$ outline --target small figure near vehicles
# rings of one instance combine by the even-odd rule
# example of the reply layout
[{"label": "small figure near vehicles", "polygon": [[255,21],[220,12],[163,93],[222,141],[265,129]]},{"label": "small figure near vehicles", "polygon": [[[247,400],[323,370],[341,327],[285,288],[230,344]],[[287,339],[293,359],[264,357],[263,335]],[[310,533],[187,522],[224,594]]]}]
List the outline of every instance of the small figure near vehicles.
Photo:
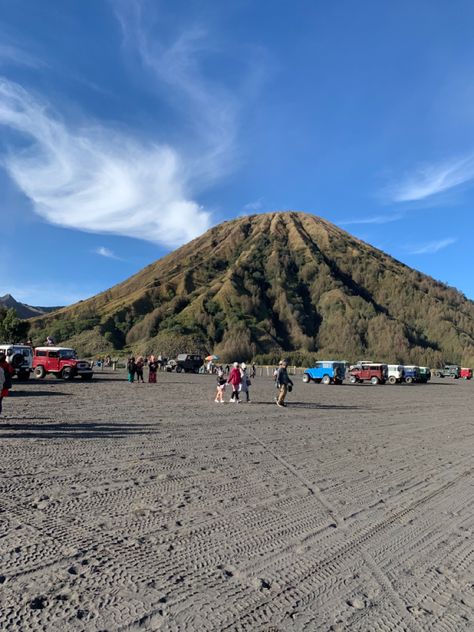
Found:
[{"label": "small figure near vehicles", "polygon": [[92,379],[93,373],[92,367],[88,361],[78,359],[74,349],[68,348],[47,346],[34,348],[33,365],[34,376],[40,379],[45,377],[50,373],[59,378],[70,380],[77,376],[84,380],[88,380]]},{"label": "small figure near vehicles", "polygon": [[2,344],[0,347],[0,352],[5,354],[7,362],[13,370],[13,375],[17,376],[18,380],[24,381],[29,379],[32,368],[33,349],[30,345],[16,344]]},{"label": "small figure near vehicles", "polygon": [[345,377],[345,363],[338,361],[317,361],[314,366],[305,370],[302,378],[304,383],[308,383],[312,381],[325,384],[325,385],[334,384],[342,384]]},{"label": "small figure near vehicles", "polygon": [[349,372],[349,380],[351,384],[362,383],[362,382],[369,381],[372,385],[385,384],[388,377],[388,368],[386,364],[374,363],[369,364],[364,362],[363,364],[359,364],[352,367]]}]

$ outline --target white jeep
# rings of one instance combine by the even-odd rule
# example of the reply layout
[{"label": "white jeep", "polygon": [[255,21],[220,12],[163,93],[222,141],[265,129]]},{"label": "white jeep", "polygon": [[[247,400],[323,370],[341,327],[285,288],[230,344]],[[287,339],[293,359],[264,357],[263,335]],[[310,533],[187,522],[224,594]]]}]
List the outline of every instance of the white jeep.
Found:
[{"label": "white jeep", "polygon": [[388,380],[389,384],[393,384],[402,383],[404,376],[404,367],[401,365],[388,365]]},{"label": "white jeep", "polygon": [[20,344],[0,344],[0,352],[3,352],[6,356],[6,361],[13,367],[15,376],[16,375],[19,380],[28,380],[32,371],[33,351],[31,346]]}]

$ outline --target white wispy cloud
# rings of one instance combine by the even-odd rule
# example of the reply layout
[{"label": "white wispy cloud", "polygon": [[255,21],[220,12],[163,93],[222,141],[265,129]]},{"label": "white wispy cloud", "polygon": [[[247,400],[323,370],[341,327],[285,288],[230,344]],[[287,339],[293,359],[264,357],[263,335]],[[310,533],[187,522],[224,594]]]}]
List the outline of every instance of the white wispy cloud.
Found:
[{"label": "white wispy cloud", "polygon": [[75,129],[52,112],[48,104],[35,97],[20,86],[6,79],[0,79],[0,123],[23,135],[30,142],[26,148],[12,150],[3,158],[3,165],[17,185],[32,202],[34,210],[52,224],[99,233],[119,234],[174,246],[194,238],[209,227],[210,217],[190,195],[187,167],[178,152],[168,145],[141,142],[121,131],[97,124]]},{"label": "white wispy cloud", "polygon": [[37,58],[15,45],[2,42],[4,43],[0,43],[0,65],[14,65],[25,66],[33,68],[38,68],[44,66],[44,64],[41,60]]},{"label": "white wispy cloud", "polygon": [[385,192],[392,201],[397,202],[406,202],[423,200],[460,186],[474,180],[474,153],[462,158],[458,158],[438,164],[425,165],[416,169],[414,173],[407,177],[400,183],[390,186]]},{"label": "white wispy cloud", "polygon": [[418,255],[423,254],[433,254],[457,242],[457,238],[451,238],[446,238],[429,242],[415,246],[408,246],[407,249],[410,254]]},{"label": "white wispy cloud", "polygon": [[100,246],[94,250],[94,253],[99,255],[103,257],[114,259],[119,259],[119,258],[113,251],[106,247],[102,246]]},{"label": "white wispy cloud", "polygon": [[356,225],[370,225],[368,224],[381,225],[397,221],[404,218],[404,213],[399,212],[397,213],[388,213],[384,215],[380,215],[367,217],[356,218],[348,220],[336,222],[341,226]]}]

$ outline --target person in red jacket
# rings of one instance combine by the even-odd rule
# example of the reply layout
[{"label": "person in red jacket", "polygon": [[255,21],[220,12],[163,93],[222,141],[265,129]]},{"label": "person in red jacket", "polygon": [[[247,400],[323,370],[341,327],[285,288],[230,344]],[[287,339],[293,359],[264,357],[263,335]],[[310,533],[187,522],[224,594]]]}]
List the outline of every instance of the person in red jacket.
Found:
[{"label": "person in red jacket", "polygon": [[232,385],[232,395],[230,399],[231,404],[236,402],[240,404],[239,395],[239,388],[241,381],[241,373],[239,367],[239,363],[234,361],[233,367],[230,371],[229,376],[227,382]]},{"label": "person in red jacket", "polygon": [[2,404],[3,398],[7,396],[11,385],[11,374],[12,370],[10,365],[6,361],[6,357],[4,353],[0,353],[0,415],[2,411]]}]

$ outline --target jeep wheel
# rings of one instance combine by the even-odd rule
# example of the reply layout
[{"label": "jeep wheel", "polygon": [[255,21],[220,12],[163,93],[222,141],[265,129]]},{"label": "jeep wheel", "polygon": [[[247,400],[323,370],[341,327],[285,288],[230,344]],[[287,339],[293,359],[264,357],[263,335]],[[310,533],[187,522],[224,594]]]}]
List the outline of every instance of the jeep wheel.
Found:
[{"label": "jeep wheel", "polygon": [[397,380],[395,377],[396,376],[389,376],[388,381],[388,383],[392,385],[396,384]]},{"label": "jeep wheel", "polygon": [[39,365],[34,370],[34,377],[38,379],[42,379],[45,378],[46,374],[45,368],[43,366]]},{"label": "jeep wheel", "polygon": [[350,376],[349,380],[351,384],[356,384],[357,382],[357,378],[354,376]]},{"label": "jeep wheel", "polygon": [[325,385],[327,385],[331,384],[331,379],[329,375],[324,375],[322,379],[322,383]]},{"label": "jeep wheel", "polygon": [[378,385],[380,381],[378,377],[374,376],[373,376],[370,381],[372,385]]},{"label": "jeep wheel", "polygon": [[311,379],[309,375],[306,373],[304,373],[302,379],[303,383],[309,383]]},{"label": "jeep wheel", "polygon": [[411,384],[413,382],[413,378],[411,377],[407,377],[406,376],[405,381],[407,384]]},{"label": "jeep wheel", "polygon": [[27,381],[30,377],[30,372],[28,371],[19,371],[17,375],[17,379],[20,381]]},{"label": "jeep wheel", "polygon": [[61,372],[61,378],[64,380],[70,380],[74,377],[74,373],[73,372],[72,367],[67,366],[63,368]]},{"label": "jeep wheel", "polygon": [[182,367],[178,366],[176,368],[176,372],[179,373],[183,372],[182,371]]}]

